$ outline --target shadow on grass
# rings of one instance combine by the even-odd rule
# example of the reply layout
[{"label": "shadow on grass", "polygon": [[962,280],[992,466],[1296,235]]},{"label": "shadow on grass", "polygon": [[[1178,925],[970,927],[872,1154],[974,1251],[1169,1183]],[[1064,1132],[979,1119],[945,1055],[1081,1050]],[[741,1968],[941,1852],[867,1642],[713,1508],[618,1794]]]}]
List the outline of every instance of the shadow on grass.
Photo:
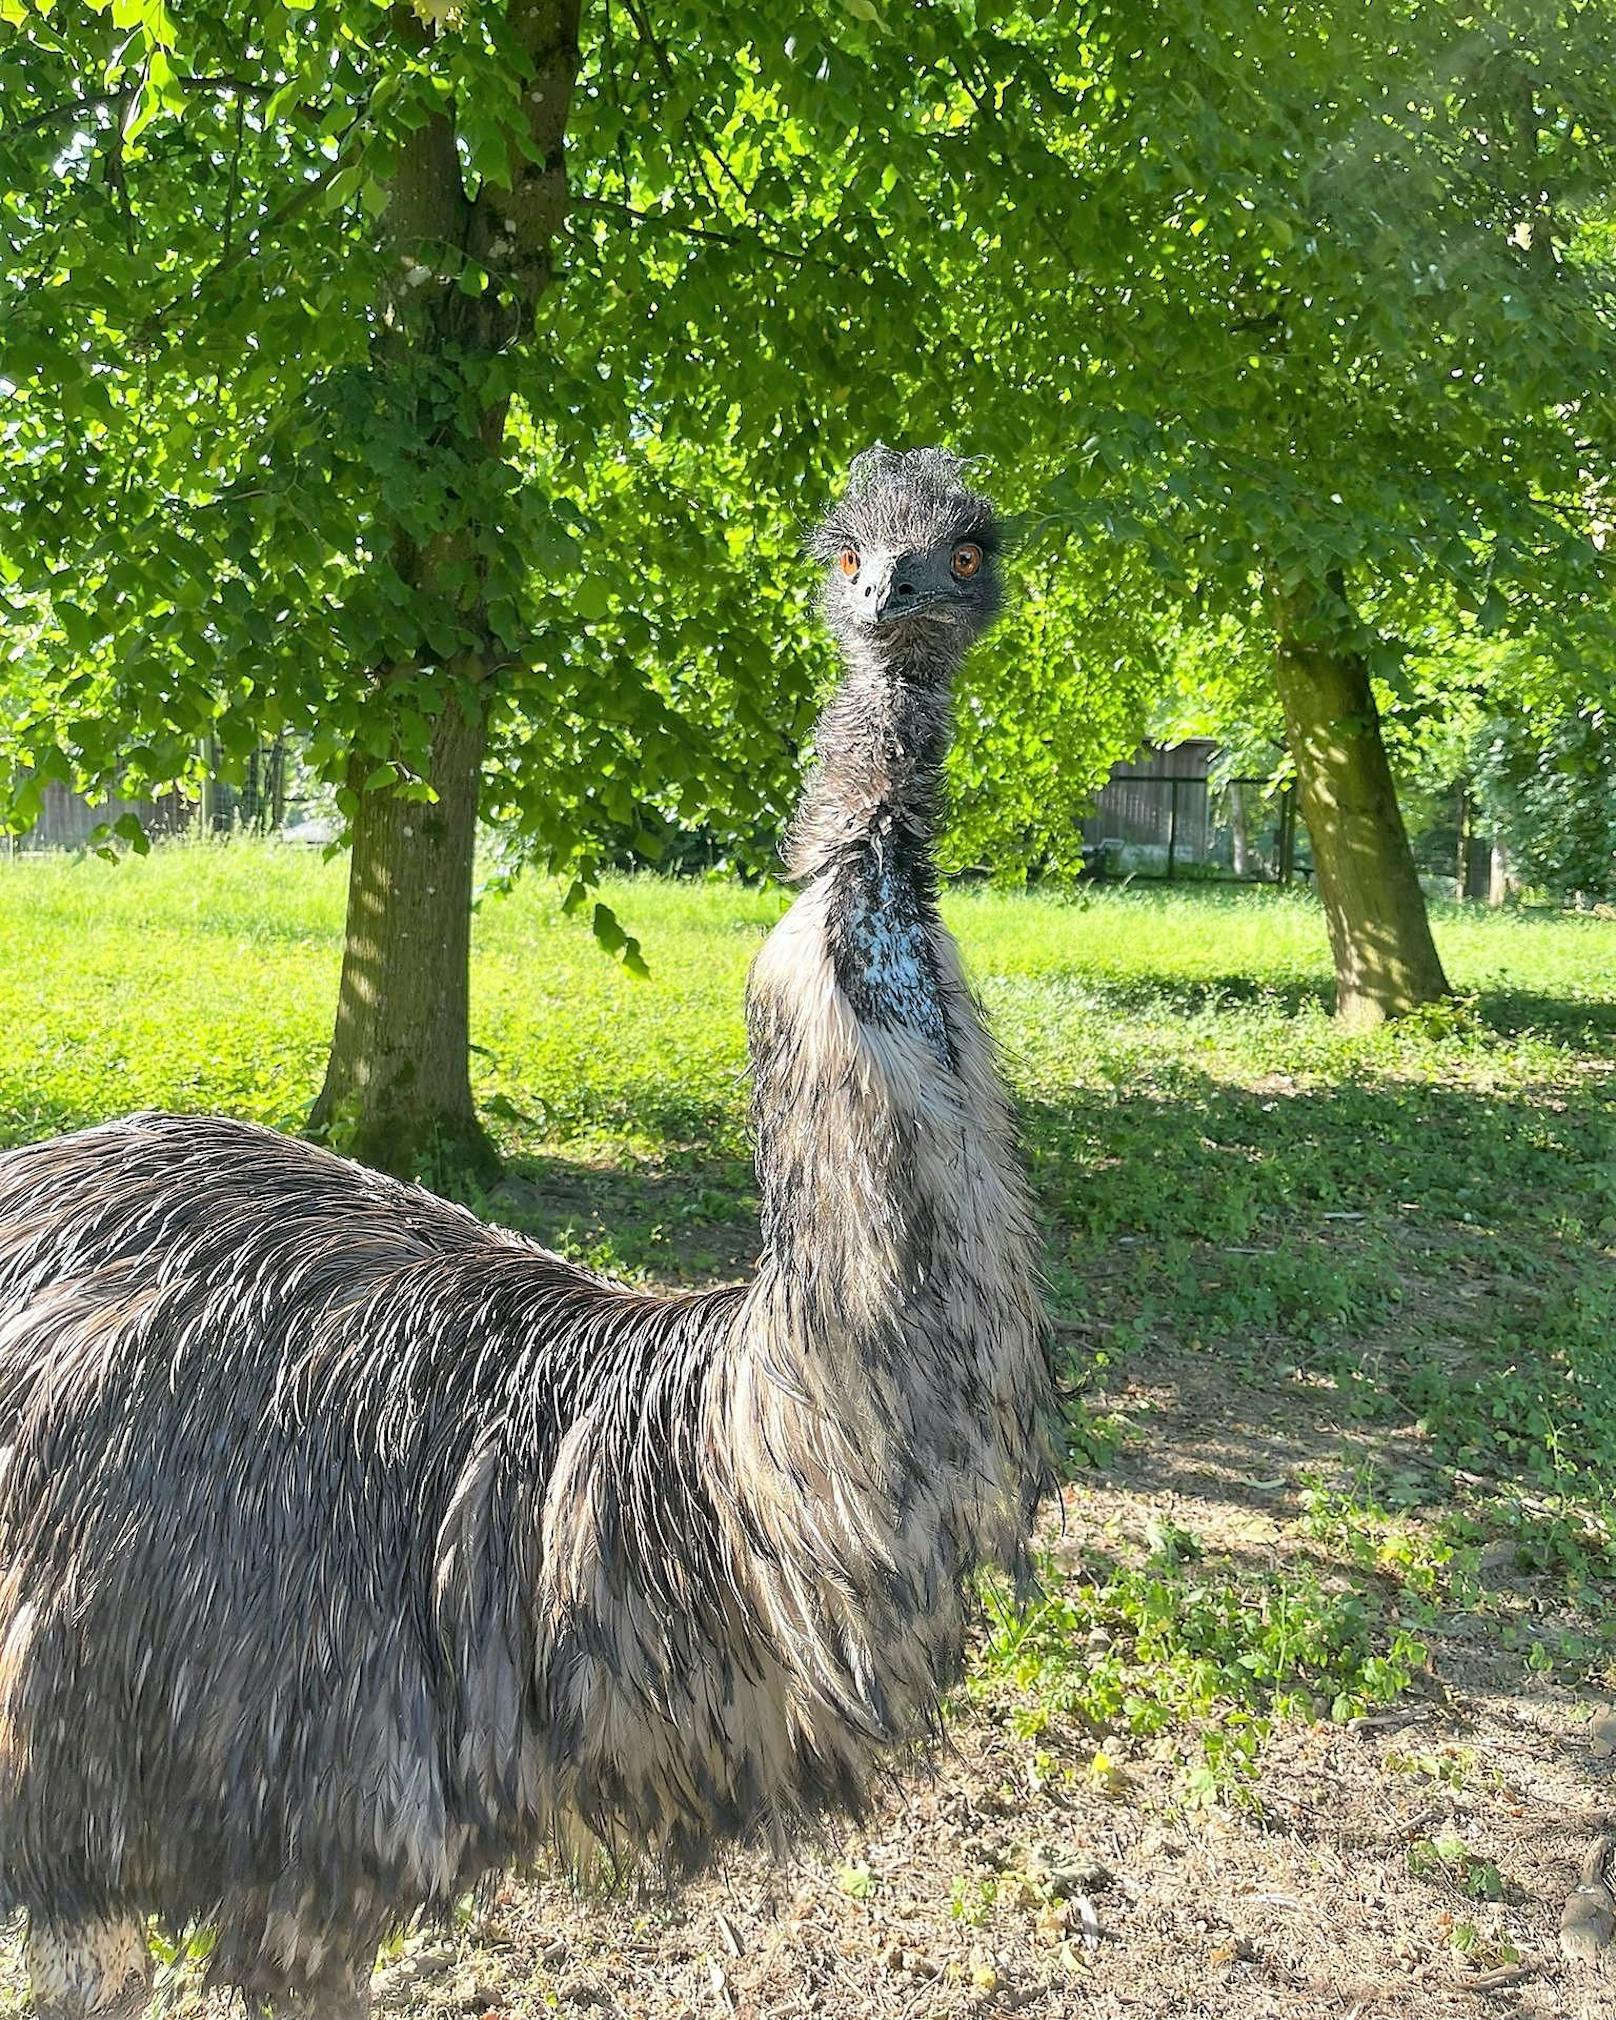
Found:
[{"label": "shadow on grass", "polygon": [[1059,1099],[1036,1098],[1023,1103],[1024,1134],[1037,1189],[1055,1228],[1081,1236],[1236,1241],[1267,1223],[1271,1233],[1309,1226],[1326,1215],[1434,1214],[1502,1230],[1616,1215],[1616,1085],[1583,1077],[1497,1087],[1458,1087],[1399,1078],[1345,1080],[1323,1087],[1241,1087],[1173,1062],[1152,1088],[1080,1088]]},{"label": "shadow on grass", "polygon": [[1549,995],[1522,989],[1500,987],[1480,990],[1477,996],[1478,1011],[1488,1026],[1506,1037],[1541,1034],[1578,1049],[1616,1039],[1616,1000]]},{"label": "shadow on grass", "polygon": [[[1344,1426],[1420,1425],[1425,1461],[1548,1486],[1569,1467],[1608,1476],[1616,1461],[1616,1083],[1609,1077],[1477,1089],[1387,1080],[1263,1094],[1177,1068],[1170,1088],[1114,1094],[1087,1090],[1025,1107],[1025,1132],[1048,1237],[1051,1285],[1068,1373],[1115,1370],[1141,1349],[1185,1348],[1275,1400],[1295,1380],[1331,1391],[1326,1412]],[[1268,1472],[1252,1449],[1232,1471]],[[1326,1399],[1291,1391],[1298,1408],[1315,1412]]]},{"label": "shadow on grass", "polygon": [[[1321,978],[1231,972],[1179,977],[1150,974],[1118,978],[1077,966],[1042,971],[1042,977],[1080,986],[1087,997],[1119,1015],[1195,1017],[1228,1009],[1259,1008],[1289,1019],[1333,1012],[1335,985]],[[1616,1000],[1558,995],[1512,987],[1492,986],[1475,991],[1476,1014],[1488,1029],[1507,1039],[1537,1034],[1573,1048],[1597,1047],[1616,1036]]]},{"label": "shadow on grass", "polygon": [[1293,1019],[1305,1011],[1328,1012],[1333,1001],[1333,987],[1317,980],[1280,976],[1260,977],[1235,972],[1188,977],[1175,977],[1149,974],[1125,977],[1096,973],[1092,968],[1076,966],[1043,970],[1039,980],[1055,979],[1080,986],[1087,996],[1120,1015],[1196,1015],[1228,1008],[1256,1005]]},{"label": "shadow on grass", "polygon": [[754,1177],[749,1162],[721,1155],[688,1169],[646,1171],[531,1154],[510,1159],[503,1180],[475,1205],[489,1217],[575,1259],[606,1270],[684,1282],[719,1281],[748,1273],[758,1249]]}]

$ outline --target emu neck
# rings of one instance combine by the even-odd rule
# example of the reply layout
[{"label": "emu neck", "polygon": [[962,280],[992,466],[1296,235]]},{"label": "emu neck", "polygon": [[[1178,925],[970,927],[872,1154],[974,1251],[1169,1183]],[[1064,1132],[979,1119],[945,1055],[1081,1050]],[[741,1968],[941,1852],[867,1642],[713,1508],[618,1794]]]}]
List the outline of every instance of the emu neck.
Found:
[{"label": "emu neck", "polygon": [[805,888],[756,957],[747,996],[764,1253],[737,1317],[736,1350],[713,1387],[714,1450],[723,1453],[747,1542],[748,1575],[792,1665],[844,1717],[890,1732],[956,1667],[962,1630],[958,1583],[972,1564],[1017,1564],[1042,1457],[1035,1426],[1043,1380],[1031,1229],[1007,1105],[987,1037],[937,909],[932,849],[950,721],[947,684],[854,660],[819,729],[820,759],[792,832],[788,861]]},{"label": "emu neck", "polygon": [[[934,637],[921,632],[897,650],[858,639],[846,650],[846,674],[817,726],[817,761],[787,838],[787,866],[804,890],[754,969],[749,1000],[760,1186],[766,1248],[795,1274],[816,1282],[844,1313],[860,1305],[877,1284],[888,1302],[919,1267],[913,1231],[935,1231],[947,1210],[910,1176],[896,1181],[890,1159],[938,1124],[957,1131],[959,1047],[973,1018],[945,971],[953,957],[937,913],[934,843],[952,723],[949,662],[939,665]],[[826,1221],[840,1216],[845,1191],[866,1193],[865,1239],[848,1246],[824,1242]],[[894,1306],[866,1313],[891,1344],[904,1330]],[[868,1243],[881,1251],[872,1267]]]},{"label": "emu neck", "polygon": [[923,1040],[941,1067],[951,1070],[955,1063],[935,954],[936,882],[933,848],[942,794],[942,770],[953,728],[949,686],[928,662],[850,653],[847,673],[818,726],[818,761],[794,821],[786,854],[792,876],[823,888],[825,940],[837,984],[863,1024],[911,1032]]},{"label": "emu neck", "polygon": [[953,732],[949,666],[937,667],[934,656],[914,651],[877,657],[867,649],[848,651],[845,676],[817,726],[817,762],[794,819],[786,847],[787,870],[794,880],[807,881],[859,852],[874,853],[891,869],[923,873],[929,892],[931,851],[940,809],[942,768]]}]

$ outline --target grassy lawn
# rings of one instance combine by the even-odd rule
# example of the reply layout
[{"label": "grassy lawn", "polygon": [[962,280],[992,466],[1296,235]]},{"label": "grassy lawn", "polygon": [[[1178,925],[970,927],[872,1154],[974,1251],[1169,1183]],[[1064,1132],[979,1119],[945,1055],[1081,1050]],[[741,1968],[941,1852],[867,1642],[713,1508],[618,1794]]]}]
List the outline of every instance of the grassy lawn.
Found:
[{"label": "grassy lawn", "polygon": [[[1309,896],[1181,890],[1067,898],[960,892],[947,907],[1002,1041],[1023,1112],[1071,1406],[1072,1481],[1047,1543],[1047,1598],[1028,1615],[997,1605],[959,1718],[1067,1806],[1133,1800],[1158,1821],[1216,1813],[1259,1832],[1286,1810],[1285,1763],[1305,1734],[1386,1732],[1369,1807],[1403,1786],[1446,1790],[1450,1812],[1395,1851],[1411,1924],[1454,1971],[1514,1971],[1540,1940],[1530,1856],[1511,1840],[1502,1796],[1477,1820],[1486,1703],[1556,1702],[1573,1725],[1616,1679],[1610,1588],[1616,1562],[1616,920],[1439,910],[1436,935],[1462,1006],[1393,1032],[1348,1039],[1331,1028],[1323,922]],[[486,904],[476,928],[473,1016],[478,1088],[510,1166],[486,1211],[594,1264],[661,1282],[738,1272],[753,1239],[740,995],[749,958],[784,904],[780,894],[634,880],[607,893],[651,961],[649,984],[615,969],[538,883]],[[0,1141],[16,1142],[142,1105],[212,1108],[294,1128],[315,1090],[335,994],[343,868],[270,846],[162,850],[142,864],[22,860],[0,871]],[[1020,1914],[1067,1926],[1059,1886],[1034,1874],[1017,1893],[962,1853],[935,1876],[939,1916],[968,1959]],[[878,1908],[883,1868],[874,1851],[827,1868],[847,1916]],[[1404,1714],[1448,1721],[1441,1744],[1413,1746],[1392,1731]],[[1013,1966],[964,1963],[963,2000]]]}]

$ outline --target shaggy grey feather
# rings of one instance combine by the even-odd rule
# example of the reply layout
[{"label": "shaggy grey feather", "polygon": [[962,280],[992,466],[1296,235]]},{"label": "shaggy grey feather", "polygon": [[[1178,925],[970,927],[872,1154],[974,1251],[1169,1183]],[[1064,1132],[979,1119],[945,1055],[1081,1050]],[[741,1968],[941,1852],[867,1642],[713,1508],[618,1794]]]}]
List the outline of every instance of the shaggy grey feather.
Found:
[{"label": "shaggy grey feather", "polygon": [[145,1989],[139,1918],[216,1924],[215,1975],[291,2012],[362,2014],[370,1959],[385,1930],[549,1842],[571,1859],[692,1866],[727,1839],[782,1836],[820,1811],[855,1808],[891,1753],[928,1728],[960,1661],[975,1569],[1019,1566],[1047,1466],[1047,1391],[1031,1229],[1008,1108],[979,1015],[938,914],[931,851],[954,668],[997,607],[993,515],[949,456],[876,450],[860,460],[815,549],[830,560],[824,606],[848,661],[788,848],[802,894],[755,960],[747,997],[765,1250],[750,1285],[661,1298],[613,1284],[433,1197],[266,1130],[220,1119],[145,1114],[0,1157],[0,1887],[29,1911],[36,2000],[54,2020],[135,2012]]}]

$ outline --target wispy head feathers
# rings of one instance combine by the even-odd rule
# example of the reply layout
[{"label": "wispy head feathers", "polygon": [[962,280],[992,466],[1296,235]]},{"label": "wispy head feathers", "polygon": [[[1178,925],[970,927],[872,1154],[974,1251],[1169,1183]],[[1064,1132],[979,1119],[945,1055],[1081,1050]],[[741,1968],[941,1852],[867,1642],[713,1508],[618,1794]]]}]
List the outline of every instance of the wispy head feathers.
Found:
[{"label": "wispy head feathers", "polygon": [[877,443],[854,459],[844,494],[808,538],[807,551],[818,560],[831,561],[844,549],[920,550],[962,540],[973,541],[991,555],[1000,543],[999,521],[990,502],[966,483],[971,461],[936,447],[903,451]]}]

